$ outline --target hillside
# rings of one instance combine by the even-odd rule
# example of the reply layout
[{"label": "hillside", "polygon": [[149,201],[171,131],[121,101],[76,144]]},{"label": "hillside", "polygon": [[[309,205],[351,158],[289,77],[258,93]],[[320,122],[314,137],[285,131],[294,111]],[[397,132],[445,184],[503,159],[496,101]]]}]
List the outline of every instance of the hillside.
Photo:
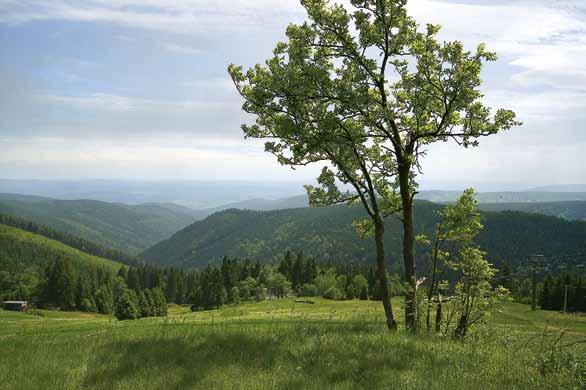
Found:
[{"label": "hillside", "polygon": [[489,203],[479,204],[479,209],[486,211],[519,211],[553,216],[569,220],[579,220],[586,221],[586,201],[567,201],[565,202],[536,202],[514,203]]},{"label": "hillside", "polygon": [[0,271],[6,271],[10,273],[17,273],[29,268],[37,268],[44,265],[48,260],[58,258],[69,259],[76,268],[84,268],[92,266],[100,266],[105,267],[116,273],[123,264],[111,260],[91,255],[66,245],[62,243],[43,236],[28,232],[18,228],[0,224]]},{"label": "hillside", "polygon": [[[492,193],[478,193],[479,209],[489,211],[519,211],[554,216],[570,220],[586,220],[586,193],[565,193],[561,194],[541,192],[536,193],[528,192],[496,192]],[[202,219],[216,212],[232,208],[236,209],[261,210],[272,210],[298,208],[308,208],[308,199],[306,194],[286,198],[273,200],[260,198],[228,204],[224,206],[208,209],[197,210],[196,219]],[[423,191],[416,196],[421,200],[431,201],[437,203],[449,203],[454,201],[460,196],[462,192],[440,191]],[[567,200],[552,201],[561,198]]]},{"label": "hillside", "polygon": [[129,205],[91,200],[59,200],[35,196],[27,196],[11,194],[0,194],[0,214],[13,216],[33,221],[53,228],[100,244],[109,247],[136,254],[153,244],[168,237],[178,230],[188,225],[197,219],[197,212],[179,205],[155,204]]},{"label": "hillside", "polygon": [[[225,255],[249,258],[266,262],[274,261],[287,250],[302,251],[308,255],[316,256],[320,261],[343,262],[359,262],[370,261],[374,255],[372,241],[360,239],[351,224],[353,220],[364,217],[361,207],[332,206],[321,208],[304,208],[272,211],[228,210],[214,214],[204,220],[195,223],[150,248],[142,254],[143,258],[157,264],[187,267],[199,267],[219,260]],[[527,255],[537,253],[547,255],[570,254],[586,250],[586,222],[568,221],[553,217],[515,212],[490,213],[485,211],[483,218],[485,229],[478,239],[479,244],[489,252],[489,258],[497,265],[504,263],[515,265],[524,260]],[[386,232],[386,239],[391,268],[397,271],[400,266],[401,250],[401,230],[398,220],[389,220]],[[435,212],[443,206],[420,201],[415,208],[416,228],[419,233],[431,234],[436,220]],[[419,261],[421,265],[425,264],[425,251],[419,247]]]}]

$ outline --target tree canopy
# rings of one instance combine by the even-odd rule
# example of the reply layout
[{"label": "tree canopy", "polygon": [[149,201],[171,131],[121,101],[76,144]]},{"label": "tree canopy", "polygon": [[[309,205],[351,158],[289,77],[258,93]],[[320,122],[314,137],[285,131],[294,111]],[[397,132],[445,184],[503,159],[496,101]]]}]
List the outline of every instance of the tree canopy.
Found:
[{"label": "tree canopy", "polygon": [[[247,137],[266,138],[265,150],[277,156],[280,163],[294,167],[319,162],[327,163],[318,179],[321,188],[307,187],[312,204],[324,204],[361,200],[376,230],[385,215],[400,212],[403,224],[405,280],[411,285],[411,294],[405,306],[407,327],[415,329],[417,324],[416,279],[414,246],[413,199],[417,188],[416,177],[421,171],[420,158],[425,155],[426,146],[435,142],[452,140],[465,147],[478,146],[478,138],[496,133],[520,124],[512,111],[505,109],[492,110],[482,102],[480,73],[485,62],[497,59],[482,43],[473,51],[467,51],[461,42],[440,42],[437,38],[440,27],[429,23],[423,30],[407,13],[405,0],[351,0],[352,10],[325,0],[302,0],[301,4],[307,11],[308,20],[302,24],[290,24],[286,31],[287,41],[277,43],[272,58],[245,71],[240,66],[230,65],[229,71],[238,90],[244,99],[243,110],[256,116],[256,123],[241,126]],[[353,192],[343,194],[337,186],[337,182],[352,186]]]}]

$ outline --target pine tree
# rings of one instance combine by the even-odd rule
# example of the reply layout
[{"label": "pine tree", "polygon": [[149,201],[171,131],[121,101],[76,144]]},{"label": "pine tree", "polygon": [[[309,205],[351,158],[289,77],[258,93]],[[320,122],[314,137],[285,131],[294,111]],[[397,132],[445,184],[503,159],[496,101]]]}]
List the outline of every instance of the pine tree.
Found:
[{"label": "pine tree", "polygon": [[166,316],[167,314],[167,303],[165,298],[165,294],[163,292],[161,288],[157,287],[151,290],[151,291],[153,298],[155,310],[154,309],[154,314],[157,316]]},{"label": "pine tree", "polygon": [[104,314],[109,314],[113,312],[114,306],[114,301],[112,289],[109,285],[104,285],[103,287],[99,288],[96,292],[95,296],[96,308],[99,313]]},{"label": "pine tree", "polygon": [[120,320],[137,319],[141,315],[137,307],[137,300],[136,295],[133,290],[125,289],[122,293],[117,299],[115,305],[115,316]]},{"label": "pine tree", "polygon": [[139,271],[135,268],[130,268],[127,275],[127,280],[126,280],[128,288],[132,290],[137,291],[141,289],[141,284],[138,272]]},{"label": "pine tree", "polygon": [[137,294],[138,296],[138,308],[140,312],[141,317],[148,317],[152,316],[152,309],[148,300],[145,293],[149,289],[146,289]]},{"label": "pine tree", "polygon": [[287,279],[292,280],[292,275],[293,263],[294,261],[292,253],[288,250],[287,250],[284,257],[280,263],[278,269],[279,272],[287,277]]},{"label": "pine tree", "polygon": [[45,272],[45,282],[42,294],[42,299],[47,303],[58,307],[64,310],[71,310],[75,308],[76,284],[75,275],[70,261],[66,259],[56,259],[47,265]]},{"label": "pine tree", "polygon": [[178,286],[178,277],[177,273],[174,269],[170,269],[167,276],[166,291],[166,298],[167,302],[175,302],[177,294]]}]

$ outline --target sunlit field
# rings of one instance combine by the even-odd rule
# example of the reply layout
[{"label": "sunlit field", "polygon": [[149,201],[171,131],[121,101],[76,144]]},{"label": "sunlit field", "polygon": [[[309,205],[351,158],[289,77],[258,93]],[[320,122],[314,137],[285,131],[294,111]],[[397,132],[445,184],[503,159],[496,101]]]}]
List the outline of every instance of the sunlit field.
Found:
[{"label": "sunlit field", "polygon": [[[109,316],[81,313],[38,311],[23,313],[0,311],[0,387],[8,389],[65,389],[94,388],[100,389],[267,388],[421,388],[444,389],[464,388],[500,389],[551,388],[578,389],[585,387],[586,317],[541,311],[531,312],[528,306],[510,303],[492,315],[487,325],[480,326],[465,342],[454,341],[448,337],[426,336],[417,338],[400,331],[393,335],[385,330],[380,304],[372,301],[334,301],[314,299],[315,304],[297,303],[293,298],[230,306],[217,310],[192,313],[188,307],[171,306],[168,318],[151,318],[121,322]],[[394,301],[397,314],[401,315],[401,301]]]}]

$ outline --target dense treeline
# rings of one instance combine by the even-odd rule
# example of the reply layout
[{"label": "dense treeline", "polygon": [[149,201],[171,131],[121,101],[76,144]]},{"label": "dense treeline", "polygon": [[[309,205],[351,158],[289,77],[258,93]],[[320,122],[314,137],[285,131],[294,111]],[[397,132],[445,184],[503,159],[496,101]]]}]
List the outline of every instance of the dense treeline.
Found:
[{"label": "dense treeline", "polygon": [[131,272],[122,266],[117,275],[110,269],[98,266],[90,266],[82,272],[77,271],[69,259],[56,258],[48,262],[43,271],[42,277],[35,295],[35,304],[41,307],[63,310],[73,310],[106,314],[115,314],[118,319],[134,319],[153,316],[164,316],[167,312],[167,304],[165,295],[163,291],[162,279],[154,279],[152,286],[144,289],[141,284],[129,285],[132,280],[128,278],[128,274],[134,275],[136,271],[132,267]]},{"label": "dense treeline", "polygon": [[51,261],[58,258],[69,261],[76,272],[82,274],[90,272],[90,268],[98,266],[108,269],[112,272],[117,272],[121,265],[120,263],[85,253],[55,240],[17,228],[0,224],[0,300],[10,299],[23,300],[34,300],[38,291],[38,287],[44,276],[44,268]]},{"label": "dense treeline", "polygon": [[39,224],[16,217],[0,214],[0,224],[14,227],[36,234],[58,241],[74,248],[93,255],[117,261],[129,265],[136,265],[140,262],[137,257],[130,255],[118,250],[107,248],[101,245],[75,236],[70,234],[61,232],[47,226]]},{"label": "dense treeline", "polygon": [[554,276],[548,275],[541,285],[541,291],[539,295],[539,304],[543,310],[555,310],[560,311],[564,309],[564,299],[566,299],[566,310],[569,312],[586,312],[586,278],[579,275],[574,275],[566,274],[564,275]]},{"label": "dense treeline", "polygon": [[[159,265],[201,268],[210,263],[219,262],[224,255],[241,258],[248,258],[266,263],[276,263],[286,250],[301,251],[324,262],[339,264],[355,262],[369,264],[374,262],[374,250],[370,239],[364,240],[359,238],[351,222],[366,217],[359,207],[331,206],[327,207],[268,211],[228,210],[213,215],[178,232],[168,240],[159,243],[143,253],[144,259]],[[475,241],[487,254],[488,260],[498,268],[506,264],[514,268],[526,260],[527,256],[538,253],[548,256],[557,256],[586,251],[586,222],[563,220],[555,217],[517,212],[481,212],[481,220],[485,227]],[[402,274],[402,246],[400,221],[390,218],[385,229],[385,243],[388,254],[390,272]],[[416,233],[433,237],[435,225],[438,221],[438,213],[444,206],[423,201],[418,201],[415,208]],[[429,251],[419,245],[416,249],[418,269],[426,273],[429,262]]]},{"label": "dense treeline", "polygon": [[[379,299],[380,289],[374,269],[363,264],[348,264],[344,265],[318,264],[314,258],[304,256],[302,252],[294,253],[287,251],[276,266],[262,264],[258,262],[252,263],[248,260],[242,261],[236,258],[225,257],[219,266],[209,265],[203,271],[194,273],[192,278],[195,288],[187,298],[194,310],[217,308],[225,304],[280,298],[293,294],[300,296],[322,296],[329,299]],[[403,294],[404,290],[398,274],[390,277],[390,287],[393,294],[398,295]]]}]

